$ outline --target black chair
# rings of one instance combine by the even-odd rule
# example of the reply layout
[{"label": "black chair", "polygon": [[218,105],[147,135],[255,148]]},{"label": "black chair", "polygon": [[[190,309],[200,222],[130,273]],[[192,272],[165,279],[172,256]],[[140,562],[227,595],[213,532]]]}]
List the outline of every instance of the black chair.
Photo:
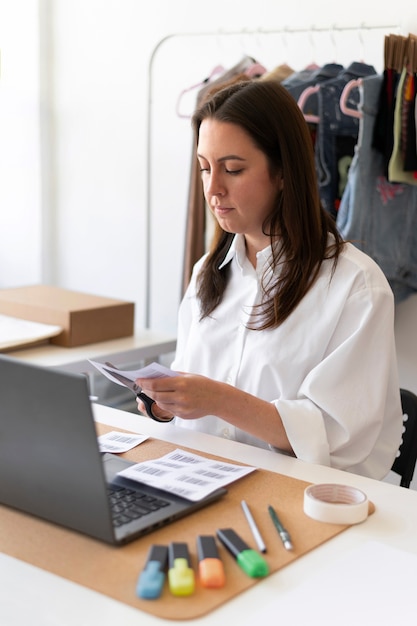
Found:
[{"label": "black chair", "polygon": [[401,476],[400,486],[408,488],[413,478],[417,457],[417,396],[412,392],[405,389],[400,389],[403,414],[403,424],[404,428],[402,437],[402,441],[396,458],[390,470]]}]

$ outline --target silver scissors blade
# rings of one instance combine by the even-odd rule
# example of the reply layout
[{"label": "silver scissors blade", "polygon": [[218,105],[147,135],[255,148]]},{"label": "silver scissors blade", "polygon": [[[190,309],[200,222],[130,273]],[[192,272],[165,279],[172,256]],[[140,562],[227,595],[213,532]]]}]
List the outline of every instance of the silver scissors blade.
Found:
[{"label": "silver scissors blade", "polygon": [[109,364],[108,365],[113,368],[112,370],[106,369],[108,368],[102,368],[105,369],[112,377],[116,378],[120,382],[127,387],[133,392],[137,394],[141,392],[141,388],[136,384],[136,382],[130,379],[118,372],[113,371],[114,366]]},{"label": "silver scissors blade", "polygon": [[142,391],[140,386],[138,386],[136,382],[125,376],[118,371],[114,372],[115,366],[108,362],[105,364],[113,369],[112,370],[104,369],[112,376],[128,388],[134,393],[135,393],[136,397],[140,398],[144,405],[148,416],[154,420],[160,422],[168,422],[172,421],[173,417],[166,419],[157,417],[153,412],[152,408],[155,403],[155,401],[144,393]]}]

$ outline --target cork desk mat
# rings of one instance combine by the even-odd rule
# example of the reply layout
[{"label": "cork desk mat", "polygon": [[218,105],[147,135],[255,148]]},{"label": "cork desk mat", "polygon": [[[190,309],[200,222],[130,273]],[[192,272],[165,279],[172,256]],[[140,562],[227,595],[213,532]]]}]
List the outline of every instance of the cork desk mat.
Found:
[{"label": "cork desk mat", "polygon": [[[145,600],[136,597],[136,583],[145,563],[151,544],[168,544],[173,541],[188,543],[194,569],[197,573],[196,539],[199,534],[215,535],[217,529],[231,527],[255,550],[256,545],[241,507],[241,501],[245,498],[252,511],[267,548],[265,558],[272,574],[345,530],[348,526],[318,522],[306,516],[303,510],[304,490],[310,483],[261,469],[255,471],[227,487],[228,493],[218,501],[192,514],[140,538],[122,547],[114,547],[17,511],[0,506],[0,551],[160,618],[176,620],[197,618],[213,610],[262,580],[250,578],[238,566],[234,559],[216,539],[226,576],[226,585],[219,589],[209,589],[201,587],[196,574],[196,586],[193,595],[185,597],[172,596],[166,582],[161,597],[155,600]],[[177,447],[169,443],[150,438],[123,456],[136,462],[164,455]],[[274,507],[291,534],[294,550],[290,552],[285,550],[267,512],[268,503]],[[101,434],[114,429],[99,424],[97,430]],[[222,458],[212,455],[204,455],[210,458]]]}]

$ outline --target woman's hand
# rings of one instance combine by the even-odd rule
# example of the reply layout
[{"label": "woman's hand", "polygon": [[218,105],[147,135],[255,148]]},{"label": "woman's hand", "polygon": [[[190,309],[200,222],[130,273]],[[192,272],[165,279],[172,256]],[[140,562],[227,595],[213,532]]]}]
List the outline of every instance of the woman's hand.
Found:
[{"label": "woman's hand", "polygon": [[[157,403],[152,404],[152,412],[155,416],[163,421],[169,422],[174,416],[171,412],[164,411],[159,407]],[[138,411],[145,415],[148,415],[145,406],[139,396],[136,400],[137,401]]]},{"label": "woman's hand", "polygon": [[292,452],[292,448],[286,433],[280,416],[274,404],[256,397],[231,385],[199,375],[191,374],[181,374],[174,377],[170,377],[147,379],[137,379],[136,383],[141,387],[144,393],[154,400],[153,411],[156,416],[167,417],[174,415],[184,419],[197,419],[209,415],[214,415],[280,449],[285,451]]},{"label": "woman's hand", "polygon": [[[147,379],[137,379],[136,382],[141,388],[144,393],[154,400],[152,411],[158,417],[166,419],[175,415],[187,419],[195,419],[214,412],[215,405],[215,388],[218,383],[202,376],[190,374],[184,374],[179,376]],[[141,412],[145,412],[145,408],[139,397],[137,400],[138,408]]]}]

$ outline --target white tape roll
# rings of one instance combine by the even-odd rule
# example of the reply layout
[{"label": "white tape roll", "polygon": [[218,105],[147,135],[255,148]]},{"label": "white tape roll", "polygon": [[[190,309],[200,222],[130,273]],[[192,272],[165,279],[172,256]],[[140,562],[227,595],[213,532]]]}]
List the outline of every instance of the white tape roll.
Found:
[{"label": "white tape roll", "polygon": [[316,520],[325,522],[343,524],[356,524],[365,520],[368,516],[368,499],[365,493],[358,489],[343,484],[318,484],[307,487],[304,492],[304,512],[310,517]]}]

